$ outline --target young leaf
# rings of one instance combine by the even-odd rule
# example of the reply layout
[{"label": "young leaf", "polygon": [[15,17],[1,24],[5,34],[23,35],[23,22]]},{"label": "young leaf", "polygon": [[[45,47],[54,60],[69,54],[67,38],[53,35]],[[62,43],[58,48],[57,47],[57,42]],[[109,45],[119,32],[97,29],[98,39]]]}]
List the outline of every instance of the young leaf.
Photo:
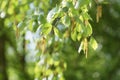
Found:
[{"label": "young leaf", "polygon": [[48,23],[46,23],[46,24],[42,26],[42,34],[47,35],[51,32],[52,28],[52,25]]},{"label": "young leaf", "polygon": [[92,28],[90,24],[88,24],[87,27],[87,34],[89,37],[92,33]]},{"label": "young leaf", "polygon": [[79,42],[80,40],[82,36],[82,35],[83,34],[79,33],[78,32],[77,39]]},{"label": "young leaf", "polygon": [[91,47],[95,50],[97,49],[98,45],[96,41],[92,36],[89,43]]},{"label": "young leaf", "polygon": [[59,32],[57,28],[55,26],[54,28],[54,32],[56,36],[59,36]]},{"label": "young leaf", "polygon": [[76,29],[79,33],[80,31],[81,33],[82,29],[80,24],[76,24]]},{"label": "young leaf", "polygon": [[68,27],[70,24],[70,18],[67,14],[66,16],[64,16],[62,21],[64,22],[62,23]]},{"label": "young leaf", "polygon": [[81,27],[83,28],[83,36],[86,37],[90,36],[92,33],[92,28],[90,24],[88,22],[88,25],[86,26]]},{"label": "young leaf", "polygon": [[88,13],[84,13],[82,14],[84,19],[87,20],[92,20],[92,19]]},{"label": "young leaf", "polygon": [[74,32],[71,32],[71,37],[73,41],[76,41],[77,34],[76,31],[72,31]]}]

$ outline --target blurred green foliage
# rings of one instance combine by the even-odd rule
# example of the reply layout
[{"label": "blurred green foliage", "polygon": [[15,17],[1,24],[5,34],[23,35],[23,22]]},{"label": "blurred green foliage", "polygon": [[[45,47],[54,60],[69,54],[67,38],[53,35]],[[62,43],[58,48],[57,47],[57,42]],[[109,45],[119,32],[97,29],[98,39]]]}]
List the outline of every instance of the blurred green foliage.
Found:
[{"label": "blurred green foliage", "polygon": [[119,0],[79,0],[0,0],[0,80],[119,80],[120,78],[120,27],[119,29],[120,23],[119,24],[120,15],[120,10]]}]

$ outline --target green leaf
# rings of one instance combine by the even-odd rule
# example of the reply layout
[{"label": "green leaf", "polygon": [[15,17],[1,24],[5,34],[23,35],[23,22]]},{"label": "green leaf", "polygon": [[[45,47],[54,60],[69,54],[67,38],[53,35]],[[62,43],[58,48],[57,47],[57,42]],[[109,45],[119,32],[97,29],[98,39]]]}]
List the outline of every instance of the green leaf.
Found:
[{"label": "green leaf", "polygon": [[39,15],[38,18],[38,22],[39,20],[41,25],[42,24],[46,23],[46,19],[45,19],[44,15]]},{"label": "green leaf", "polygon": [[91,36],[92,32],[92,28],[90,24],[86,25],[88,26],[83,26],[83,31],[84,29],[83,34],[83,36],[86,37]]},{"label": "green leaf", "polygon": [[84,13],[82,14],[84,19],[85,20],[92,20],[92,19],[88,13]]},{"label": "green leaf", "polygon": [[62,3],[62,7],[69,7],[67,8],[73,7],[73,5],[71,1],[63,0]]},{"label": "green leaf", "polygon": [[98,47],[97,41],[92,37],[91,38],[89,44],[95,51]]},{"label": "green leaf", "polygon": [[67,15],[63,17],[63,21],[62,19],[64,25],[68,27],[70,26],[70,17]]},{"label": "green leaf", "polygon": [[85,5],[89,5],[87,4],[91,1],[89,0],[79,0],[76,2],[75,9],[76,9],[80,8]]},{"label": "green leaf", "polygon": [[17,26],[20,31],[22,31],[25,27],[26,26],[25,22],[21,21],[23,22],[20,22]]},{"label": "green leaf", "polygon": [[28,25],[27,25],[29,30],[32,31],[33,27],[32,24],[33,26],[33,20],[30,20]]},{"label": "green leaf", "polygon": [[80,24],[78,24],[80,23],[76,24],[76,30],[79,32],[83,31],[82,30],[82,28]]},{"label": "green leaf", "polygon": [[85,37],[86,33],[86,26],[84,26],[84,25],[81,21],[80,23],[82,36]]},{"label": "green leaf", "polygon": [[42,30],[42,34],[47,35],[51,32],[52,28],[52,25],[48,23],[46,23],[46,24],[41,26]]},{"label": "green leaf", "polygon": [[71,33],[71,37],[73,41],[76,41],[77,35],[76,31],[72,31]]},{"label": "green leaf", "polygon": [[57,28],[55,26],[54,28],[54,32],[56,36],[59,36],[59,32]]},{"label": "green leaf", "polygon": [[33,27],[33,32],[37,32],[36,31],[39,26],[37,22],[35,20],[32,25]]},{"label": "green leaf", "polygon": [[57,13],[59,9],[60,8],[56,7],[51,10],[49,12],[47,16],[47,21],[51,23],[54,19],[56,14],[57,14]]},{"label": "green leaf", "polygon": [[69,8],[67,7],[63,7],[65,8],[62,8],[63,13],[64,12],[68,12]]},{"label": "green leaf", "polygon": [[37,20],[38,16],[39,15],[33,15],[32,18],[33,21]]},{"label": "green leaf", "polygon": [[88,24],[87,27],[87,34],[89,37],[92,33],[92,28],[90,24]]},{"label": "green leaf", "polygon": [[78,18],[79,14],[78,10],[77,10],[73,8],[69,8],[69,13],[67,14],[71,17],[73,17],[77,16]]},{"label": "green leaf", "polygon": [[80,40],[82,36],[82,35],[83,34],[79,33],[78,32],[77,39],[79,42]]},{"label": "green leaf", "polygon": [[45,73],[47,77],[48,76],[51,74],[52,74],[52,70],[48,69],[48,71],[47,69]]}]

